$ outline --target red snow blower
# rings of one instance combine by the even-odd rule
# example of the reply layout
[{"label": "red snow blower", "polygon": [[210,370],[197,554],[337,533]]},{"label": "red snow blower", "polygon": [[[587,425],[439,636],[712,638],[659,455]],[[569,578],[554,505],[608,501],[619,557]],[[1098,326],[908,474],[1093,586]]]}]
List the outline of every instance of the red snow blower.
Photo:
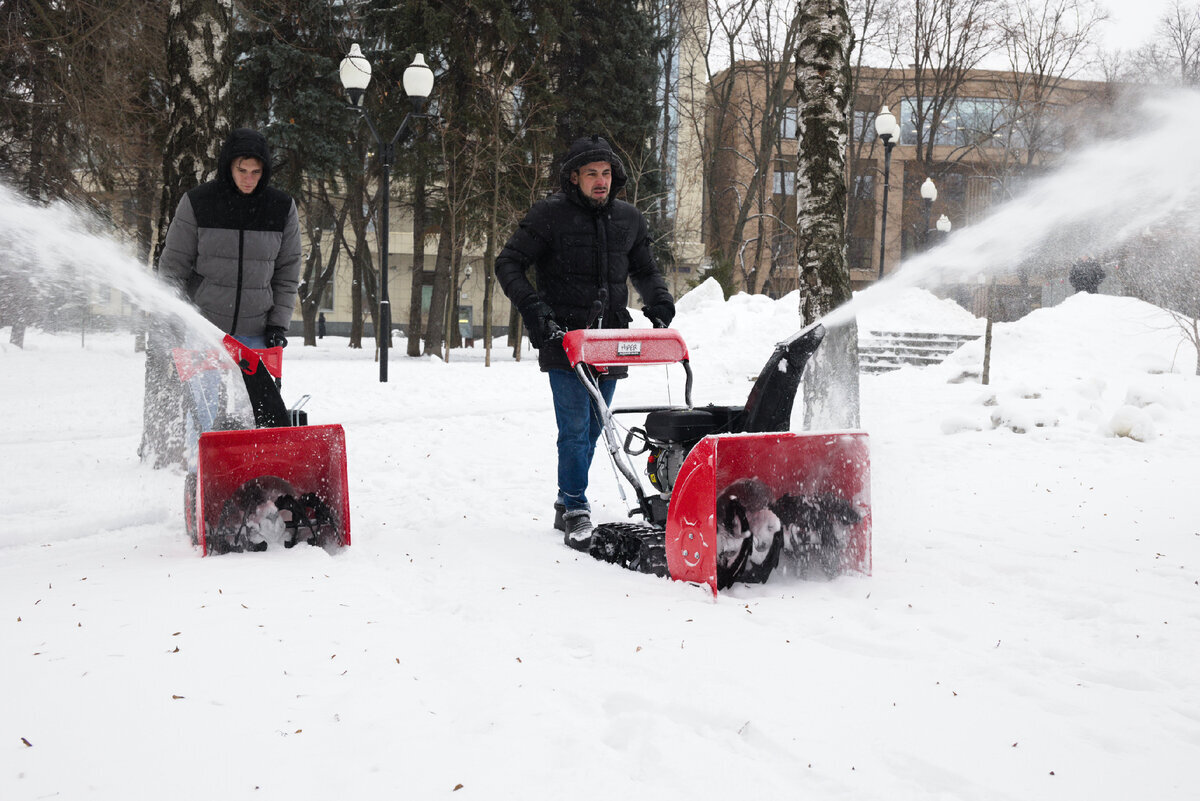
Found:
[{"label": "red snow blower", "polygon": [[[303,407],[307,394],[291,410],[285,406],[279,390],[282,368],[282,348],[252,349],[226,335],[223,351],[173,350],[177,373],[189,391],[185,393],[191,425],[199,432],[197,447],[185,481],[185,519],[190,537],[203,554],[266,550],[270,546],[292,547],[303,542],[330,550],[350,545],[350,521],[344,431],[340,425],[309,426]],[[221,380],[223,371],[240,372],[252,407],[255,428],[247,429],[229,413],[229,393]]]},{"label": "red snow blower", "polygon": [[[744,406],[693,406],[691,394],[693,379],[686,345],[676,329],[577,330],[566,333],[562,343],[573,369],[587,388],[602,419],[606,447],[614,465],[634,489],[637,504],[628,515],[643,517],[644,523],[610,523],[597,525],[588,550],[594,557],[638,571],[711,586],[713,594],[737,582],[763,582],[773,573],[830,577],[845,573],[871,574],[871,529],[868,437],[860,431],[790,433],[792,408],[805,366],[825,336],[825,328],[816,323],[777,345],[753,386]],[[596,378],[611,366],[681,364],[686,377],[684,406],[608,409]],[[644,426],[630,428],[621,443],[614,414],[646,413]],[[646,491],[629,458],[645,454],[652,492]],[[618,479],[621,500],[628,501]]]}]

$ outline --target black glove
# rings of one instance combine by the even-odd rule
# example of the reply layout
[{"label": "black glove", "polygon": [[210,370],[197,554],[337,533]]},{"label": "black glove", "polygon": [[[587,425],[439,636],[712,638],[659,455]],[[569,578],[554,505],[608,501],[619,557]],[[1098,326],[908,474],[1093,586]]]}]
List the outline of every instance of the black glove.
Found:
[{"label": "black glove", "polygon": [[553,318],[553,310],[545,303],[541,301],[534,301],[521,308],[520,312],[529,334],[530,341],[534,348],[540,348],[560,330]]},{"label": "black glove", "polygon": [[669,326],[675,315],[675,308],[673,302],[669,301],[660,302],[643,307],[642,312],[650,321],[655,328],[665,328]]},{"label": "black glove", "polygon": [[287,347],[286,328],[279,326],[267,326],[265,330],[265,343],[268,348],[277,347]]}]

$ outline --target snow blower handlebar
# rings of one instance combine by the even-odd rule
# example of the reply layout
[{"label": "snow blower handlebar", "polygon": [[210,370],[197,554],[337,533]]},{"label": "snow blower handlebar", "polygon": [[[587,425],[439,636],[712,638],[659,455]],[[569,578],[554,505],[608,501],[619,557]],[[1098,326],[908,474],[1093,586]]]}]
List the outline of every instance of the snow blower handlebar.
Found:
[{"label": "snow blower handlebar", "polygon": [[[564,350],[572,367],[589,393],[600,416],[607,450],[612,462],[634,489],[638,503],[631,515],[640,513],[647,522],[656,518],[651,505],[628,455],[617,436],[612,411],[605,402],[594,372],[612,366],[682,364],[686,374],[685,403],[691,409],[693,376],[689,364],[687,347],[680,333],[672,329],[658,328],[654,329],[581,329],[568,332],[562,336]],[[623,503],[627,500],[622,486],[618,481],[618,489]],[[620,409],[624,412],[649,410],[643,409]]]},{"label": "snow blower handlebar", "polygon": [[[572,368],[578,371],[580,364],[602,369],[612,366],[640,365],[644,366],[681,364],[685,373],[685,406],[692,408],[693,375],[690,366],[687,346],[678,330],[666,328],[650,329],[581,329],[568,332],[562,336],[564,349]],[[647,408],[621,409],[625,412],[643,412],[652,410]]]}]

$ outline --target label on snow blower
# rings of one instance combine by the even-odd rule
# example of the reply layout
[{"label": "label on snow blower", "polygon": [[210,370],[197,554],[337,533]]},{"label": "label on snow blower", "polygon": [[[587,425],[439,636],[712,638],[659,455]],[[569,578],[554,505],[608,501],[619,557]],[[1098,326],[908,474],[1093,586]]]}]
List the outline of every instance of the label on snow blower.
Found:
[{"label": "label on snow blower", "polygon": [[641,342],[635,341],[622,341],[617,343],[617,356],[639,356],[641,353]]}]

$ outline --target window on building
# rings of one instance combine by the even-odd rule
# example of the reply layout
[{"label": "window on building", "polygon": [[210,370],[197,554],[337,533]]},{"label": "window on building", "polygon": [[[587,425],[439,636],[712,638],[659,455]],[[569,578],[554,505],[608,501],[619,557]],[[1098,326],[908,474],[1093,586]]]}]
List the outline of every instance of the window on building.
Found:
[{"label": "window on building", "polygon": [[855,97],[851,134],[855,142],[874,142],[877,137],[875,132],[874,121],[881,107],[882,101],[878,95],[859,95]]},{"label": "window on building", "polygon": [[847,237],[847,260],[849,269],[856,270],[873,270],[873,250],[874,240],[870,237],[853,235]]},{"label": "window on building", "polygon": [[774,181],[773,192],[776,194],[795,195],[795,170],[790,168],[777,168],[774,174]]},{"label": "window on building", "polygon": [[875,173],[854,174],[851,187],[851,197],[857,200],[873,200],[875,193]]},{"label": "window on building", "polygon": [[[942,118],[933,134],[934,145],[954,147],[990,147],[1003,145],[1004,133],[1008,125],[1004,100],[996,98],[978,98],[967,97],[954,100],[945,107]],[[925,118],[918,117],[918,105],[915,99],[906,99],[901,102],[899,121],[902,129],[901,144],[910,145],[918,144],[917,123],[923,122],[920,145],[929,141],[933,99],[928,97],[920,106]]]},{"label": "window on building", "polygon": [[798,136],[798,122],[799,112],[797,107],[786,107],[781,120],[780,134],[783,139],[796,139]]},{"label": "window on building", "polygon": [[1065,149],[1066,135],[1066,125],[1064,120],[1062,107],[1048,104],[1044,104],[1037,107],[1022,110],[1020,118],[1013,124],[1011,134],[1011,143],[1014,148],[1022,150],[1033,150],[1037,152],[1060,152]]},{"label": "window on building", "polygon": [[855,109],[852,124],[852,133],[853,141],[867,143],[875,141],[877,137],[874,126],[874,122],[878,113],[875,109],[867,110]]}]

